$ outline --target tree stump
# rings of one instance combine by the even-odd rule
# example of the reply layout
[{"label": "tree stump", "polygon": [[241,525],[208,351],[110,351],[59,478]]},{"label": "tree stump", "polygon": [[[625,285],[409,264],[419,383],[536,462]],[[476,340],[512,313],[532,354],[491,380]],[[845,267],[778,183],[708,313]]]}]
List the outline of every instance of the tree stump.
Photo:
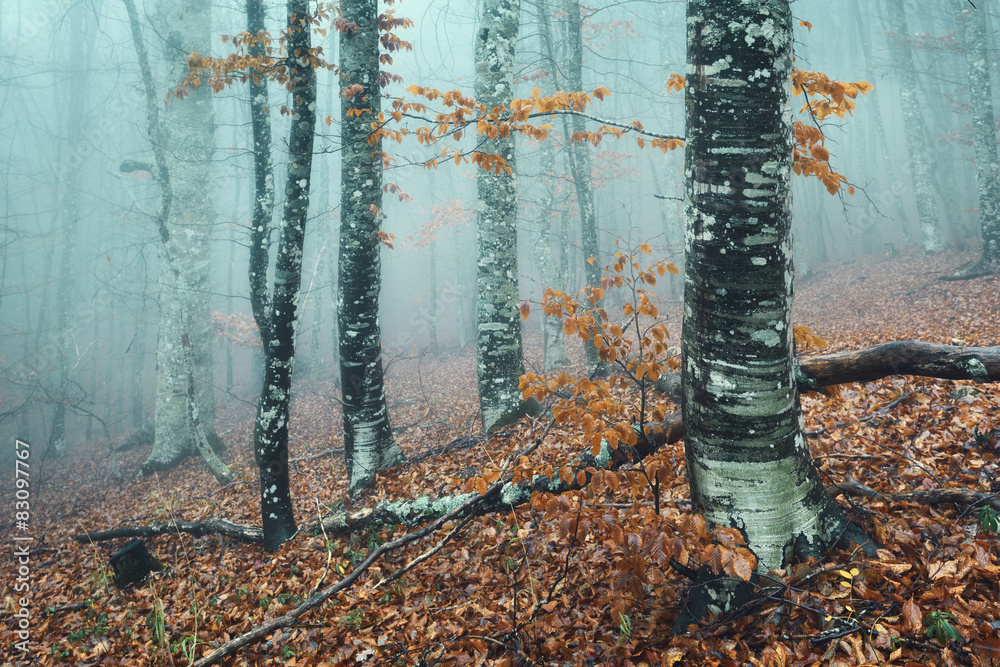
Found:
[{"label": "tree stump", "polygon": [[113,569],[115,584],[118,588],[123,590],[132,584],[141,582],[148,578],[151,572],[162,570],[164,566],[149,553],[143,540],[136,539],[131,541],[110,557],[110,564]]}]

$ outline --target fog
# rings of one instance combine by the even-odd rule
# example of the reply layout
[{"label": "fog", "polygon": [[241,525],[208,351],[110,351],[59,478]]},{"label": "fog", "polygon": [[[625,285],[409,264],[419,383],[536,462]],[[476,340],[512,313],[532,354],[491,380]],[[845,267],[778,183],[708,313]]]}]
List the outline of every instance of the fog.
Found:
[{"label": "fog", "polygon": [[[66,449],[117,444],[149,422],[155,410],[162,246],[154,220],[160,202],[141,74],[124,5],[118,0],[7,2],[0,3],[0,432],[4,443],[20,438],[42,449],[53,440],[53,415],[64,406]],[[981,244],[968,81],[954,2],[905,2],[907,34],[899,39],[883,0],[794,1],[795,17],[812,25],[796,27],[797,68],[824,72],[833,80],[870,82],[875,89],[857,97],[854,115],[822,122],[831,164],[856,190],[831,195],[817,178],[796,178],[794,200],[797,280],[806,282],[816,266],[868,254],[893,254],[921,244],[921,229],[904,108],[907,91],[918,99],[934,211],[946,245],[972,249]],[[422,146],[411,133],[399,143],[387,141],[383,230],[393,238],[382,250],[381,326],[385,361],[427,355],[476,354],[476,165],[441,158],[441,149],[471,151],[477,142],[473,125],[461,140]],[[210,197],[201,211],[211,235],[208,300],[215,333],[212,373],[216,405],[256,401],[260,393],[259,346],[249,300],[248,233],[254,193],[248,86],[237,78],[212,96],[204,120],[212,143],[207,169]],[[686,75],[684,2],[599,2],[584,9],[583,91],[606,87],[611,93],[587,110],[600,119],[684,137],[684,93],[666,90],[670,74]],[[295,386],[337,379],[336,288],[341,159],[339,77],[325,69],[318,75],[318,117],[296,339]],[[683,151],[639,148],[634,133],[589,146],[601,261],[620,248],[651,242],[654,257],[683,265]],[[520,300],[538,302],[546,286],[532,251],[547,181],[553,191],[546,244],[566,273],[562,290],[575,292],[587,283],[577,204],[562,136],[564,117],[548,118],[555,151],[554,179],[544,175],[543,142],[518,137],[517,163]],[[397,32],[413,49],[396,51],[384,69],[401,78],[383,89],[385,111],[396,97],[417,100],[406,88],[415,85],[472,95],[476,71],[472,42],[481,11],[476,3],[406,0],[392,7],[415,25]],[[549,71],[537,4],[523,3],[515,75],[515,97],[530,98]],[[156,17],[168,0],[137,3],[162,114],[183,101],[168,99],[170,36],[158,29]],[[277,110],[294,102],[282,85],[268,85],[276,183],[283,183],[291,118]],[[211,56],[224,57],[233,49],[220,38],[245,30],[244,6],[224,1],[211,5]],[[548,10],[556,61],[568,59],[565,14],[553,2]],[[668,310],[680,311],[681,277],[672,276],[656,286]],[[913,85],[902,78],[891,39],[910,47]],[[535,313],[523,325],[526,347],[541,348],[541,321]],[[337,63],[337,32],[313,36],[331,62]],[[268,24],[274,33],[284,24],[284,4],[270,2]],[[995,82],[995,34],[990,26],[988,50]],[[561,71],[554,89],[567,88]],[[411,130],[426,122],[407,118]]]}]

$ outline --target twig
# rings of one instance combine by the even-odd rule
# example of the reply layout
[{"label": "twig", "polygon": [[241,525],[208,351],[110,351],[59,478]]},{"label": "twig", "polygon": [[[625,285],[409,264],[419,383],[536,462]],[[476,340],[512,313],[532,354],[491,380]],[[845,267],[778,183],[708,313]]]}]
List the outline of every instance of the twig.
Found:
[{"label": "twig", "polygon": [[[204,667],[215,664],[245,647],[260,641],[276,630],[287,627],[295,623],[299,617],[323,604],[327,599],[343,590],[352,587],[365,572],[386,553],[397,550],[407,545],[435,532],[446,523],[458,518],[473,514],[476,507],[500,492],[507,481],[503,477],[490,486],[484,494],[469,499],[446,514],[423,528],[407,534],[396,540],[381,545],[340,581],[313,595],[298,607],[283,615],[270,620],[224,644],[206,656],[193,663],[193,667]],[[554,419],[537,440],[517,454],[510,457],[508,464],[530,454],[539,447],[552,424]]]}]

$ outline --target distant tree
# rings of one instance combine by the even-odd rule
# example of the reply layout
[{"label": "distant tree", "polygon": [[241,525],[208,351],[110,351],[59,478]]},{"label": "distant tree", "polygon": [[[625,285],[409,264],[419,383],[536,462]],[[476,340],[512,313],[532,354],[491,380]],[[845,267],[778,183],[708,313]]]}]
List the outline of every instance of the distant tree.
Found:
[{"label": "distant tree", "polygon": [[[590,145],[585,141],[573,141],[570,146],[569,155],[570,170],[575,188],[580,216],[581,240],[585,262],[584,268],[588,287],[595,288],[600,286],[602,277],[600,253],[597,232],[597,223],[592,180]],[[568,90],[583,91],[583,59],[584,45],[582,33],[582,24],[585,19],[579,0],[565,0],[563,7],[566,15],[567,37],[569,56],[565,68]],[[570,118],[573,135],[586,134],[587,124],[583,116],[574,115]],[[588,367],[593,371],[600,362],[594,346],[585,345]]]},{"label": "distant tree", "polygon": [[348,23],[340,34],[342,172],[341,177],[341,212],[337,309],[344,426],[344,442],[350,493],[354,494],[368,485],[378,470],[398,464],[405,458],[394,440],[385,397],[379,307],[381,283],[380,239],[386,238],[380,230],[382,216],[382,140],[372,129],[381,112],[379,25],[378,0],[345,0],[341,5],[342,18]]},{"label": "distant tree", "polygon": [[[174,467],[183,457],[198,451],[188,411],[189,379],[180,347],[183,334],[187,333],[193,359],[194,387],[198,416],[214,449],[219,452],[225,447],[215,432],[214,370],[213,351],[214,340],[210,304],[210,259],[212,228],[215,220],[211,182],[211,161],[214,150],[214,118],[211,91],[204,86],[182,99],[173,99],[163,112],[163,144],[174,197],[167,225],[177,266],[188,289],[181,289],[173,270],[162,270],[160,276],[160,316],[156,359],[155,439],[153,448],[142,468],[145,474]],[[161,39],[162,58],[169,90],[188,74],[187,54],[209,52],[211,37],[211,7],[209,3],[160,0],[153,16],[154,31]]]},{"label": "distant tree", "polygon": [[907,22],[902,0],[885,0],[889,27],[892,32],[888,37],[890,48],[899,84],[904,127],[915,200],[920,223],[923,252],[936,253],[944,250],[945,246],[930,174],[929,136],[922,112],[923,106],[915,80],[913,59],[910,47],[907,41],[908,35]]},{"label": "distant tree", "polygon": [[983,242],[982,255],[978,262],[963,273],[971,275],[1000,270],[1000,164],[997,157],[996,119],[994,113],[990,69],[991,57],[987,47],[987,36],[986,13],[983,7],[971,8],[967,0],[954,0],[958,9],[957,23],[967,65],[969,88],[972,105],[972,135],[975,152],[976,179],[979,203],[979,219]]},{"label": "distant tree", "polygon": [[77,6],[70,11],[75,26],[70,32],[67,57],[73,68],[81,67],[81,72],[70,80],[65,110],[63,114],[68,150],[63,150],[63,160],[58,173],[58,185],[62,192],[57,214],[62,218],[63,240],[56,290],[56,325],[61,338],[56,365],[57,376],[52,397],[54,406],[50,437],[50,446],[53,455],[63,455],[66,449],[66,410],[70,399],[71,371],[75,355],[72,334],[74,322],[76,284],[73,276],[76,263],[78,229],[80,220],[79,202],[81,167],[81,159],[86,153],[84,148],[85,114],[80,111],[89,93],[90,67],[86,64],[90,61],[96,28],[92,13],[85,7]]}]

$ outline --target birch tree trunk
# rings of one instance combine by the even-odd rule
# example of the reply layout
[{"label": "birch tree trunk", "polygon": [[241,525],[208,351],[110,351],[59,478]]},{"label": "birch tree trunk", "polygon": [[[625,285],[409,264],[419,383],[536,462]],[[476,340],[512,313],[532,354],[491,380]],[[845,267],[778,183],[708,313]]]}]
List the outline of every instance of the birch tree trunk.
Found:
[{"label": "birch tree trunk", "polygon": [[[173,255],[187,290],[180,287],[173,271],[164,269],[160,274],[160,316],[156,357],[155,439],[153,448],[143,467],[144,474],[170,468],[198,449],[189,418],[188,399],[189,383],[181,341],[187,333],[193,360],[195,398],[199,417],[215,450],[224,448],[215,431],[213,334],[210,303],[210,253],[212,229],[215,219],[211,186],[211,159],[214,152],[214,116],[211,91],[208,86],[200,86],[183,99],[172,99],[163,114],[163,139],[174,198],[167,223]],[[164,86],[170,91],[188,72],[186,57],[191,52],[208,53],[211,48],[211,5],[203,0],[159,0],[153,21],[156,34],[163,40],[162,50],[166,73]]]},{"label": "birch tree trunk", "polygon": [[1000,266],[1000,163],[998,165],[996,128],[989,68],[990,60],[987,47],[987,30],[985,9],[981,7],[974,9],[966,2],[958,2],[959,11],[957,19],[960,38],[965,48],[973,120],[972,124],[979,206],[979,219],[983,242],[982,257],[968,272],[996,271]]},{"label": "birch tree trunk", "polygon": [[[517,202],[514,135],[494,139],[481,134],[477,151],[502,157],[506,167],[498,171],[479,168],[477,172],[478,207],[477,216],[477,282],[478,294],[477,367],[480,415],[484,431],[488,432],[521,416],[523,403],[518,384],[523,368],[518,289],[517,240]],[[487,0],[483,6],[481,22],[475,35],[476,81],[476,98],[488,111],[498,107],[508,108],[512,98],[514,57],[519,25],[520,0]]]},{"label": "birch tree trunk", "polygon": [[[358,27],[340,34],[341,84],[342,138],[341,217],[338,271],[338,329],[344,420],[344,442],[350,494],[354,495],[369,484],[378,470],[396,465],[405,459],[393,436],[385,397],[379,313],[381,273],[379,229],[382,216],[382,174],[381,139],[369,145],[372,121],[380,113],[378,0],[347,0],[340,5],[344,19]],[[350,92],[353,85],[361,85],[361,92]]]},{"label": "birch tree trunk", "polygon": [[[688,77],[686,82],[687,136],[685,159],[686,252],[685,305],[682,340],[684,429],[689,482],[693,501],[709,522],[741,529],[763,572],[781,566],[789,557],[823,553],[849,525],[818,479],[802,429],[801,410],[795,381],[791,313],[793,280],[791,224],[792,126],[791,92],[792,18],[788,0],[689,0],[687,4]],[[708,611],[725,611],[722,601],[707,603]]]},{"label": "birch tree trunk", "polygon": [[923,106],[915,80],[912,53],[907,41],[908,33],[902,0],[886,0],[889,27],[893,33],[888,39],[900,89],[904,126],[911,174],[922,237],[922,248],[925,253],[930,254],[943,251],[945,247],[930,175],[930,154],[928,148],[929,135],[921,111]]}]

